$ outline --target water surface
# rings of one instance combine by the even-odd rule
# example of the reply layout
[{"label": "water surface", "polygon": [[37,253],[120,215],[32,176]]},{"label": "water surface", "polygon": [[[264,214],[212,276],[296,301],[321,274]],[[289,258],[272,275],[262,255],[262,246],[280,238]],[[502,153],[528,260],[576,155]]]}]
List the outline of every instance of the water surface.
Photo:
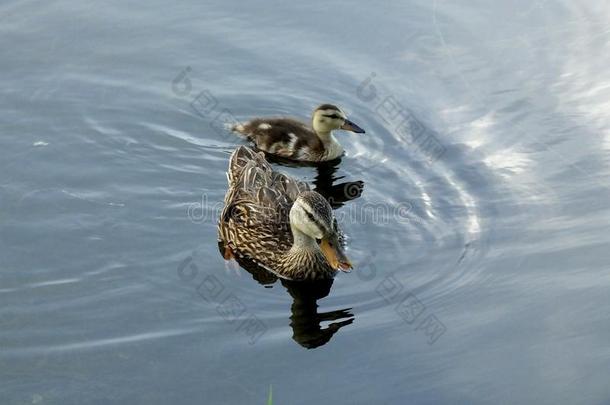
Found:
[{"label": "water surface", "polygon": [[[610,8],[602,2],[411,2],[382,6],[365,2],[249,3],[213,0],[178,4],[119,2],[4,2],[0,7],[0,111],[0,253],[0,402],[8,404],[167,404],[265,404],[272,386],[274,401],[281,404],[526,403],[608,403],[610,258],[608,221],[610,125]],[[363,193],[335,210],[348,236],[348,252],[357,269],[312,296],[294,286],[251,273],[220,257],[216,240],[216,222],[226,188],[225,172],[230,151],[243,142],[225,130],[224,123],[259,115],[307,116],[322,101],[340,105],[368,134],[338,134],[347,154],[336,168],[276,167],[322,188],[346,182],[364,182]]]}]

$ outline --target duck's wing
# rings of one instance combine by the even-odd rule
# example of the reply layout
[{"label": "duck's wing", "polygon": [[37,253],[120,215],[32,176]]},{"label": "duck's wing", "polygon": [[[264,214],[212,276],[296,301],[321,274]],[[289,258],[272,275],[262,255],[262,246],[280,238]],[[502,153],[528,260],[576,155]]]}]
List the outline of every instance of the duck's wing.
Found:
[{"label": "duck's wing", "polygon": [[[292,236],[289,225],[289,211],[298,194],[309,189],[307,184],[282,174],[273,170],[261,152],[255,152],[245,146],[241,146],[232,154],[229,165],[229,189],[225,197],[225,205],[221,214],[219,225],[219,236],[232,247],[247,254],[253,258],[271,256],[277,252],[282,252],[290,248],[292,241]],[[263,262],[272,262],[273,258],[267,258]]]},{"label": "duck's wing", "polygon": [[[231,154],[227,176],[228,178],[229,188],[235,187],[248,163],[252,161],[256,161],[260,160],[260,155],[248,147],[240,146]],[[263,167],[265,162],[258,162],[259,166]]]},{"label": "duck's wing", "polygon": [[273,170],[271,166],[267,161],[263,153],[257,152],[245,146],[239,146],[232,154],[230,158],[229,169],[227,175],[230,190],[251,192],[262,188],[269,189],[261,195],[260,203],[265,204],[272,197],[278,200],[286,199],[291,203],[297,198],[298,194],[304,191],[309,191],[310,187],[307,183],[297,180],[284,174]]},{"label": "duck's wing", "polygon": [[233,129],[251,140],[259,150],[272,154],[287,158],[301,160],[309,160],[319,154],[323,153],[324,147],[318,136],[307,125],[300,121],[288,118],[258,118],[242,124],[236,125]]}]

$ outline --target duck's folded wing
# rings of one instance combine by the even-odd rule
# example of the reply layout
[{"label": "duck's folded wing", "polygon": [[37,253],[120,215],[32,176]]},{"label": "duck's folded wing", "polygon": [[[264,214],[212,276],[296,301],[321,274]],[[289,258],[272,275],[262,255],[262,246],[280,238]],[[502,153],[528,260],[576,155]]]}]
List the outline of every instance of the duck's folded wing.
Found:
[{"label": "duck's folded wing", "polygon": [[311,190],[308,184],[290,177],[278,172],[274,172],[272,179],[272,187],[276,189],[282,193],[286,195],[290,202],[294,202],[300,193]]},{"label": "duck's folded wing", "polygon": [[230,188],[235,186],[237,181],[240,179],[246,167],[259,167],[267,171],[272,172],[271,168],[264,158],[263,153],[258,153],[251,149],[245,146],[239,146],[232,154],[230,158],[229,167],[227,175]]}]

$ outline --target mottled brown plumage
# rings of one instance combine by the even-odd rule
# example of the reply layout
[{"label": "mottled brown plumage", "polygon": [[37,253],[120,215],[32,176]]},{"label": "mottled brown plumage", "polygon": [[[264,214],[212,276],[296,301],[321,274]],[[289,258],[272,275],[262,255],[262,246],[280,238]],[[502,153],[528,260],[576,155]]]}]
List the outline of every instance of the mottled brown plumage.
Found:
[{"label": "mottled brown plumage", "polygon": [[[291,221],[291,210],[298,199],[298,211],[306,214],[307,218],[301,229],[320,231],[320,238],[327,238],[340,244],[341,240],[330,205],[321,195],[311,190],[307,184],[272,170],[262,154],[242,146],[233,153],[230,160],[228,174],[229,185],[219,223],[219,240],[236,255],[246,257],[283,278],[300,280],[332,278],[337,273],[313,239],[313,243],[300,245],[308,236],[297,230],[299,241],[295,244],[295,238]],[[341,246],[336,246],[341,256]],[[346,258],[342,265],[349,263]]]}]

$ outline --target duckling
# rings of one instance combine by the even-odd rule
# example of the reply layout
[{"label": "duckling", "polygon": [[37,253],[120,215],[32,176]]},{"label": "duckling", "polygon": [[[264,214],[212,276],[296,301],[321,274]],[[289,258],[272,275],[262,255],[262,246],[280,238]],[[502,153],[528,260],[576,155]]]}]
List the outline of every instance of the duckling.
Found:
[{"label": "duckling", "polygon": [[333,104],[322,104],[313,111],[311,127],[300,121],[289,118],[257,118],[241,124],[234,125],[231,129],[254,143],[256,148],[270,154],[293,160],[307,162],[317,162],[334,160],[342,156],[343,149],[332,133],[333,130],[341,129],[358,133],[365,133],[365,131],[347,118],[343,111]]},{"label": "duckling", "polygon": [[352,266],[343,249],[343,238],[329,202],[315,191],[311,191],[307,184],[273,170],[262,152],[256,152],[242,145],[231,156],[228,173],[229,186],[218,226],[219,245],[224,247],[223,255],[225,259],[244,257],[282,278],[292,280],[315,280],[332,279],[338,270],[347,272]]}]

